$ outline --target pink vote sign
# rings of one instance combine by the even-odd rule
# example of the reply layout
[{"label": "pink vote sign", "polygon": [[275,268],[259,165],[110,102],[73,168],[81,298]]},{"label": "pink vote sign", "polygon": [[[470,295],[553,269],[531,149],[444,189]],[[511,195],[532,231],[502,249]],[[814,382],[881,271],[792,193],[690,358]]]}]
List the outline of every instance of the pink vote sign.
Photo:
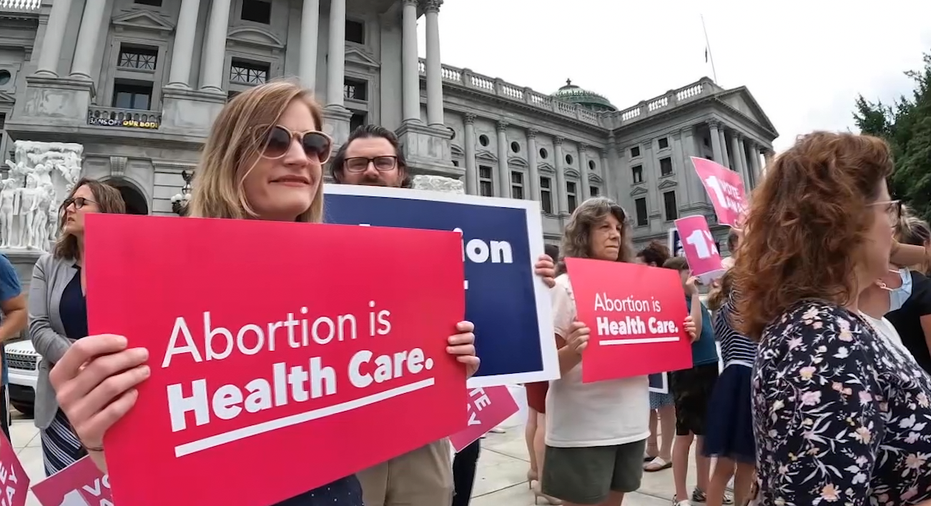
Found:
[{"label": "pink vote sign", "polygon": [[451,436],[450,439],[457,453],[484,435],[516,413],[519,409],[507,386],[491,386],[493,387],[476,388],[469,390],[469,402],[467,406],[469,417],[467,428]]},{"label": "pink vote sign", "polygon": [[675,220],[675,225],[678,230],[683,250],[693,275],[698,277],[703,284],[708,284],[722,275],[724,270],[718,249],[704,216],[699,215],[686,217]]},{"label": "pink vote sign", "polygon": [[0,433],[0,506],[25,506],[30,481],[16,453],[9,440]]},{"label": "pink vote sign", "polygon": [[711,199],[719,222],[734,227],[738,226],[748,206],[742,179],[738,173],[707,159],[695,157],[690,157],[700,179]]},{"label": "pink vote sign", "polygon": [[90,457],[84,457],[61,471],[49,477],[33,486],[32,491],[43,506],[113,506],[113,502],[109,484],[108,476],[101,473]]}]

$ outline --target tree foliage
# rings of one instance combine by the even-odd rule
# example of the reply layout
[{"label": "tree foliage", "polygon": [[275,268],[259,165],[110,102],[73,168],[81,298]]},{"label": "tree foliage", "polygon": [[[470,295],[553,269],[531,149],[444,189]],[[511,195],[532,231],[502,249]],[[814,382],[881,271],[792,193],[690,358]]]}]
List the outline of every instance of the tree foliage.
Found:
[{"label": "tree foliage", "polygon": [[911,97],[902,96],[891,105],[866,100],[862,95],[858,97],[854,114],[855,122],[862,133],[882,137],[890,143],[895,159],[895,170],[891,181],[893,194],[904,201],[926,220],[931,221],[931,52],[924,55],[924,68],[919,71],[910,71],[905,74],[913,79],[916,85]]}]

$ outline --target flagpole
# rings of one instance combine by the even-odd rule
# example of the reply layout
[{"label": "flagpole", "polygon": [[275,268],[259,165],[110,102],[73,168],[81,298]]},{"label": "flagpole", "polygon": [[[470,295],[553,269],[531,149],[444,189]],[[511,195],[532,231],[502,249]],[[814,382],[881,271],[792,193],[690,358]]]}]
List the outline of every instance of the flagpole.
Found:
[{"label": "flagpole", "polygon": [[706,49],[712,68],[713,78],[716,83],[718,82],[712,53],[705,25],[703,14],[700,13],[703,30],[704,35],[706,43]]}]

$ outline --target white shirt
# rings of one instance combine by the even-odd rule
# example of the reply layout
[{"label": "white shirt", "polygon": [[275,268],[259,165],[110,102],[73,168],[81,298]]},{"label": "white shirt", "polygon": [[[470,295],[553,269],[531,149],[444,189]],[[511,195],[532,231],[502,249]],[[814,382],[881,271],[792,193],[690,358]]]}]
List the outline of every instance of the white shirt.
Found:
[{"label": "white shirt", "polygon": [[[582,364],[580,363],[561,378],[550,383],[546,406],[546,444],[553,447],[590,447],[626,444],[646,439],[649,435],[649,385],[647,376],[641,376],[582,384]],[[576,306],[568,276],[564,274],[556,278],[556,284],[551,290],[552,307],[555,333],[564,338],[568,336],[568,328],[577,316]],[[592,352],[591,343],[586,352]]]},{"label": "white shirt", "polygon": [[876,319],[861,311],[859,314],[869,322],[880,337],[890,343],[895,347],[900,350],[908,357],[912,357],[911,353],[904,345],[899,334],[891,322],[884,318],[880,319]]}]

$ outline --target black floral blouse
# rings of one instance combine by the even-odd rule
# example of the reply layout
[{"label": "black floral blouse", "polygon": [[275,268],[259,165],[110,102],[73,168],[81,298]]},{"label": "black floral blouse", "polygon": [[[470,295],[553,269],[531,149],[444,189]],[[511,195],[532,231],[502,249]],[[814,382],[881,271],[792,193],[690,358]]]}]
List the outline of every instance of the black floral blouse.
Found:
[{"label": "black floral blouse", "polygon": [[760,504],[786,506],[836,505],[912,505],[931,498],[931,379],[909,355],[879,336],[866,321],[842,307],[818,301],[802,301],[786,312],[777,322],[766,329],[756,359],[752,385],[754,428],[760,489]]}]

